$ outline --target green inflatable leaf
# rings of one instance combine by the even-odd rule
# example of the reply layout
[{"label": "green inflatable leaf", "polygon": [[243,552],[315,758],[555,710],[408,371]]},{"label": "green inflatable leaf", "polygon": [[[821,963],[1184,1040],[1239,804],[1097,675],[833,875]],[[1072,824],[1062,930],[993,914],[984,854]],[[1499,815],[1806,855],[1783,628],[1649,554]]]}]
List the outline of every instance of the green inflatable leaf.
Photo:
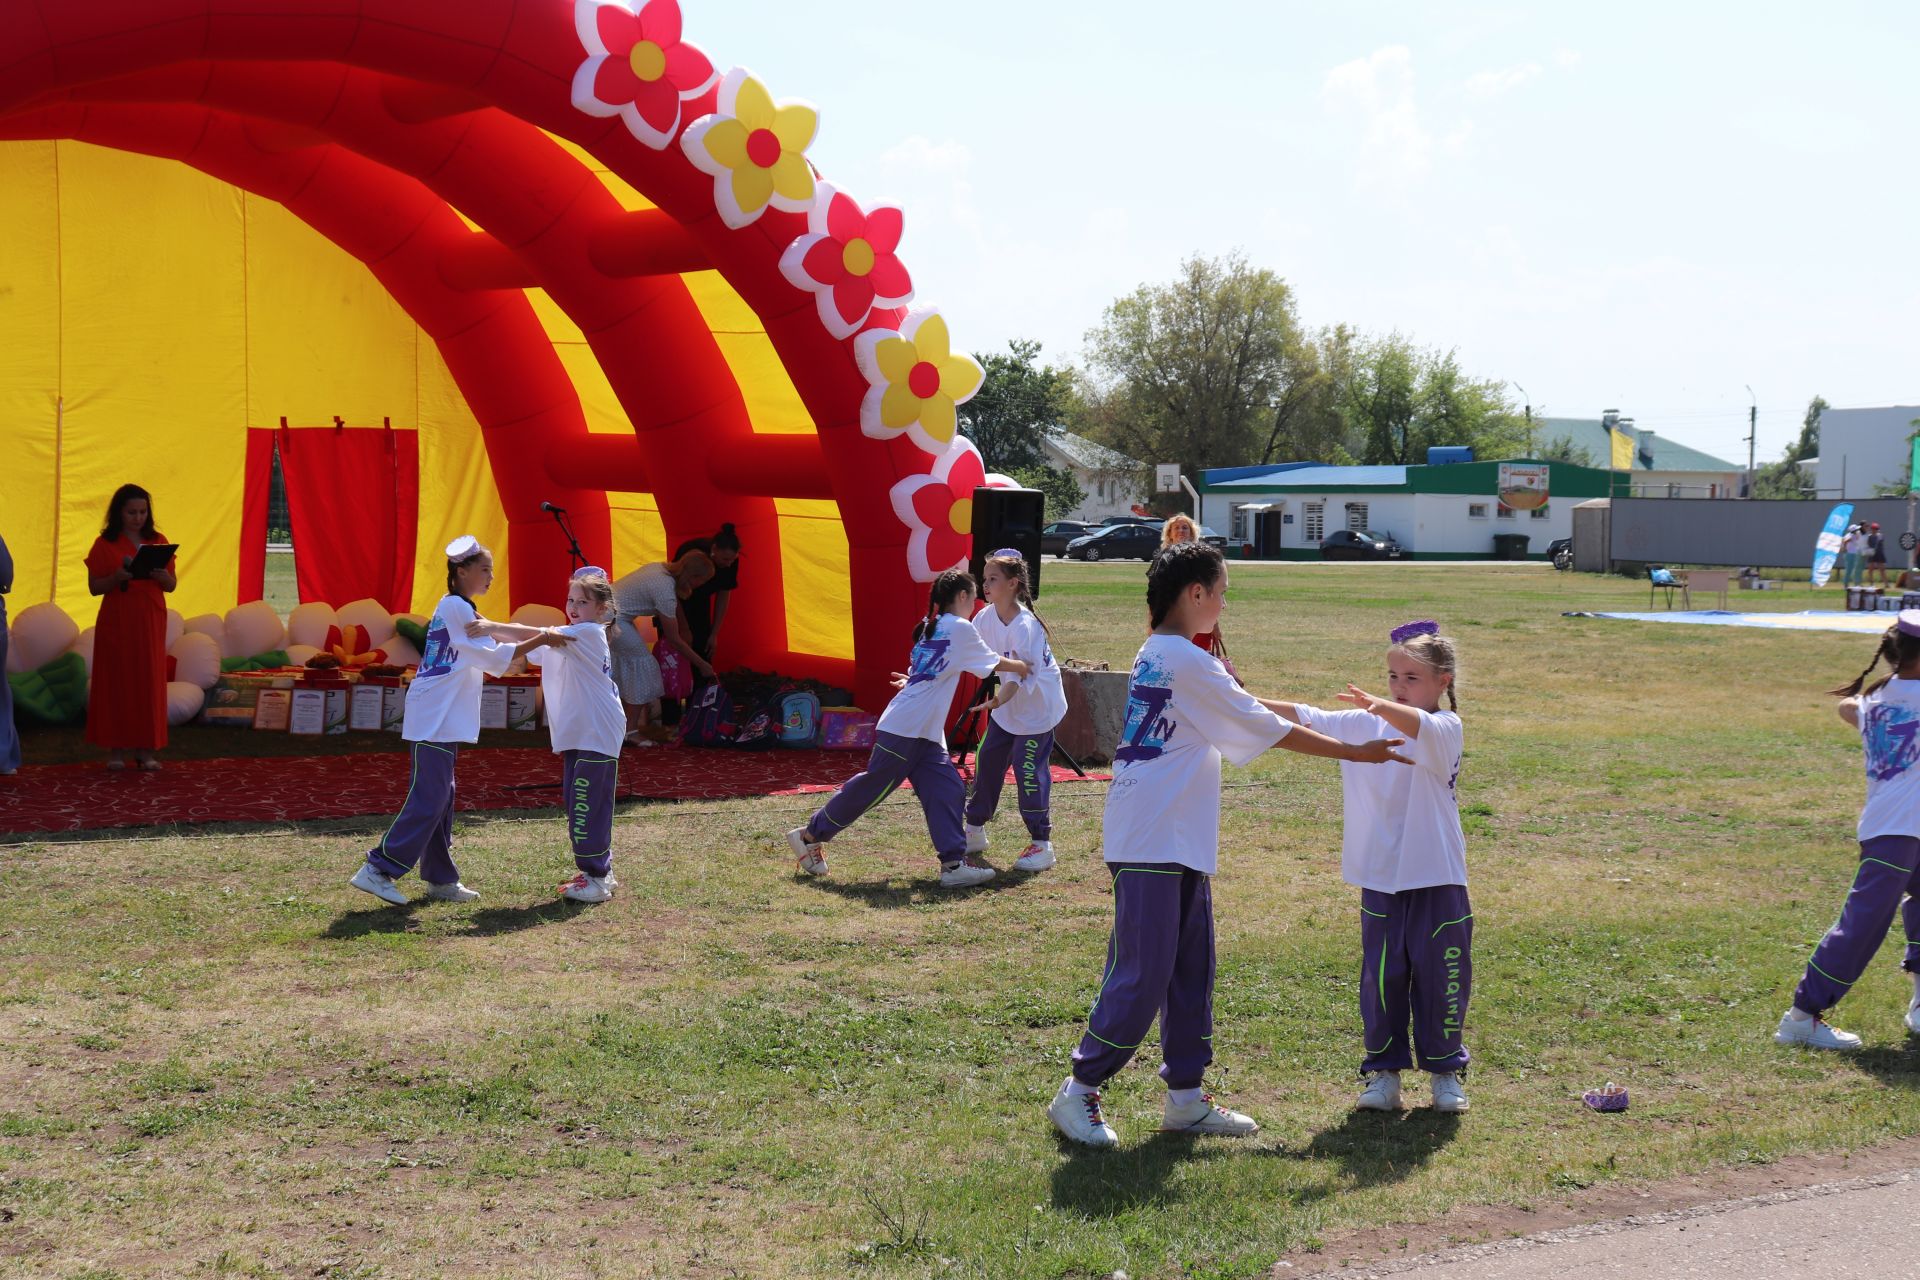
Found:
[{"label": "green inflatable leaf", "polygon": [[6,677],[11,685],[17,720],[23,723],[56,726],[72,725],[84,721],[87,705],[88,680],[85,660],[77,653],[67,652],[34,671],[10,673]]},{"label": "green inflatable leaf", "polygon": [[288,655],[283,651],[269,651],[250,658],[223,658],[220,665],[223,673],[276,669],[291,665]]},{"label": "green inflatable leaf", "polygon": [[395,623],[397,634],[409,641],[416,650],[424,653],[426,645],[426,626],[409,618],[397,618]]}]

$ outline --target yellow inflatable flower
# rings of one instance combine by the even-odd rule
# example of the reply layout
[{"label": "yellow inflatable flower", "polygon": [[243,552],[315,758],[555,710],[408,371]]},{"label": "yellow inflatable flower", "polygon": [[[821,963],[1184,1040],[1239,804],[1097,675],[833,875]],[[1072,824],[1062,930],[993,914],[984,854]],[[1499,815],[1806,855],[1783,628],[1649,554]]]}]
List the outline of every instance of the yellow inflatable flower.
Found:
[{"label": "yellow inflatable flower", "polygon": [[735,230],[756,222],[769,205],[788,212],[806,212],[816,199],[815,176],[805,153],[817,134],[819,118],[816,108],[800,101],[775,102],[765,85],[737,66],[724,78],[718,94],[717,112],[692,124],[681,137],[682,147],[693,165],[715,178],[715,201],[724,222]]},{"label": "yellow inflatable flower", "polygon": [[953,353],[947,324],[935,309],[911,312],[899,331],[875,329],[859,334],[855,343],[856,360],[871,386],[862,403],[861,422],[864,435],[889,440],[905,432],[925,453],[944,456],[957,431],[957,406],[970,400],[981,388],[985,371],[970,355]]}]

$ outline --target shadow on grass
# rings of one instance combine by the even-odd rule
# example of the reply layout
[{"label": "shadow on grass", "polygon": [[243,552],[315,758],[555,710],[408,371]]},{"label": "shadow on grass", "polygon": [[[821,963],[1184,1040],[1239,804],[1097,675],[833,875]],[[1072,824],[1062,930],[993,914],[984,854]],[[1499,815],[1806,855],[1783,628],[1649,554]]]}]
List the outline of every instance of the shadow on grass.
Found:
[{"label": "shadow on grass", "polygon": [[390,934],[412,932],[417,926],[415,915],[430,900],[417,898],[403,906],[386,905],[345,912],[335,918],[321,934],[323,938],[335,940],[357,939],[372,934]]},{"label": "shadow on grass", "polygon": [[1411,1176],[1458,1135],[1461,1119],[1457,1114],[1437,1112],[1428,1107],[1393,1112],[1353,1111],[1340,1124],[1316,1133],[1303,1151],[1278,1153],[1304,1161],[1338,1165],[1338,1174],[1325,1185],[1307,1193],[1304,1198],[1325,1198],[1341,1191],[1394,1183]]},{"label": "shadow on grass", "polygon": [[1052,1174],[1052,1203],[1055,1208],[1098,1217],[1110,1217],[1144,1206],[1163,1206],[1180,1201],[1186,1193],[1174,1180],[1175,1171],[1185,1164],[1194,1164],[1245,1153],[1233,1140],[1202,1138],[1194,1135],[1157,1133],[1143,1143],[1109,1150],[1093,1149],[1057,1137],[1065,1161]]},{"label": "shadow on grass", "polygon": [[[587,905],[564,899],[556,898],[527,906],[480,908],[464,919],[454,922],[448,933],[457,935],[491,937],[572,919],[588,910]],[[421,926],[420,911],[440,905],[432,899],[423,897],[411,900],[405,906],[383,906],[347,912],[335,918],[322,933],[323,939],[350,940],[374,934],[395,934],[413,932]]]},{"label": "shadow on grass", "polygon": [[937,875],[900,884],[889,881],[840,881],[827,877],[805,877],[805,884],[818,891],[829,893],[879,909],[899,909],[944,902],[961,901],[979,895],[987,895],[1018,886],[1034,876],[1030,873],[1003,871],[992,880],[966,888],[946,889],[939,885]]},{"label": "shadow on grass", "polygon": [[1920,1038],[1909,1035],[1904,1044],[1867,1047],[1853,1053],[1836,1055],[1849,1065],[1875,1078],[1884,1084],[1910,1089],[1920,1089]]}]

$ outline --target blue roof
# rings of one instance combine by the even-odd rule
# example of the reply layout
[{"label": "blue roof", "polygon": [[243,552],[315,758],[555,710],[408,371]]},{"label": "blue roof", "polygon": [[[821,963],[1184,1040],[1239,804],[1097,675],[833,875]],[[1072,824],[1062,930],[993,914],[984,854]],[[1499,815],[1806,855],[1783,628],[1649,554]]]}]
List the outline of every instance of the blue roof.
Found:
[{"label": "blue roof", "polygon": [[1232,487],[1273,488],[1276,482],[1290,488],[1305,486],[1335,489],[1377,486],[1403,486],[1407,484],[1407,467],[1398,465],[1342,466],[1308,463],[1261,469],[1225,469],[1251,472],[1238,478],[1222,481],[1213,478],[1216,473],[1209,471],[1207,482],[1210,488]]},{"label": "blue roof", "polygon": [[1312,462],[1293,462],[1280,464],[1265,464],[1207,469],[1202,472],[1202,483],[1210,485],[1227,483],[1254,476],[1264,476],[1323,465]]}]

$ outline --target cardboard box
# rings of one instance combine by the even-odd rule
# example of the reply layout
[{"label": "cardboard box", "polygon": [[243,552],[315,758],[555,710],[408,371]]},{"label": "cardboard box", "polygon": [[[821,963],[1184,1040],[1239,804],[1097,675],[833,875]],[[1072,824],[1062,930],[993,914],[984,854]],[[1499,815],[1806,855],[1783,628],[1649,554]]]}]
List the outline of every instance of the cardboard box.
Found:
[{"label": "cardboard box", "polygon": [[520,731],[533,731],[539,728],[540,692],[537,684],[510,684],[506,686],[507,701],[506,714],[507,728]]},{"label": "cardboard box", "polygon": [[404,683],[397,681],[390,685],[383,686],[382,729],[387,732],[400,733],[403,727],[407,689]]},{"label": "cardboard box", "polygon": [[201,717],[202,723],[249,729],[253,726],[258,697],[265,690],[291,690],[295,683],[292,675],[260,672],[233,672],[222,675],[207,694]]}]

